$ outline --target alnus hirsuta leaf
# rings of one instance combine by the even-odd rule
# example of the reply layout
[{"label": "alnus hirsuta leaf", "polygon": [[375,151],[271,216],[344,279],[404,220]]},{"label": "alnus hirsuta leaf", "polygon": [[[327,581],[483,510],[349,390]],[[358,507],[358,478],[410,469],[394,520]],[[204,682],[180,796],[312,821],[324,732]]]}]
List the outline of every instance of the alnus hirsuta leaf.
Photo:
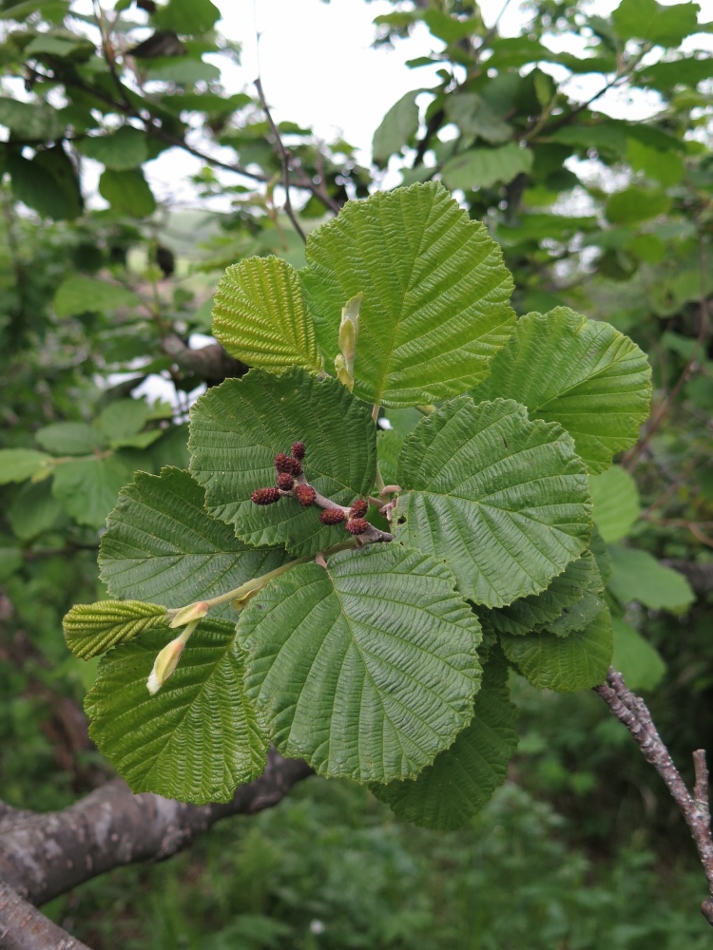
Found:
[{"label": "alnus hirsuta leaf", "polygon": [[252,257],[228,267],[217,288],[212,315],[212,333],[230,354],[251,366],[274,372],[282,372],[295,364],[316,373],[322,369],[322,357],[316,342],[312,316],[305,309],[301,285],[296,271],[290,264],[277,257]]},{"label": "alnus hirsuta leaf", "polygon": [[[289,559],[283,549],[253,548],[238,539],[228,525],[211,517],[204,508],[205,492],[187,471],[165,466],[159,476],[138,472],[133,483],[122,489],[116,506],[107,519],[107,530],[101,540],[99,562],[102,578],[111,594],[117,596],[136,596],[175,608],[219,595],[282,565]],[[227,604],[222,610],[229,615],[232,608]]]},{"label": "alnus hirsuta leaf", "polygon": [[405,543],[446,560],[456,576],[460,592],[477,604],[494,607],[543,590],[585,548],[592,531],[591,507],[585,466],[575,453],[571,438],[560,426],[528,419],[526,408],[509,399],[477,404],[465,395],[446,404],[422,420],[406,440],[399,461],[398,482],[404,489],[397,508],[398,520],[405,519],[398,535]]},{"label": "alnus hirsuta leaf", "polygon": [[546,314],[530,313],[518,320],[511,340],[492,362],[490,378],[473,393],[475,399],[511,398],[526,405],[531,417],[560,423],[574,439],[576,450],[592,474],[602,472],[609,466],[614,454],[636,443],[641,425],[648,416],[651,393],[651,369],[645,354],[628,338],[606,323],[591,320],[567,308],[559,307]]},{"label": "alnus hirsuta leaf", "polygon": [[581,630],[571,632],[564,638],[548,632],[531,633],[526,636],[501,635],[500,640],[504,653],[534,687],[564,692],[587,689],[604,682],[612,660],[613,644],[611,617],[605,604],[592,622]]},{"label": "alnus hirsuta leaf", "polygon": [[277,505],[254,506],[250,495],[256,488],[275,483],[275,455],[286,452],[297,439],[305,443],[303,466],[306,479],[317,491],[341,505],[350,505],[357,496],[369,495],[374,485],[376,458],[376,432],[369,409],[332,378],[320,379],[296,367],[278,377],[254,369],[241,379],[230,379],[204,394],[192,408],[190,430],[191,472],[205,489],[208,512],[233,526],[236,534],[249,545],[285,545],[292,555],[313,554],[345,539],[343,527],[323,525],[316,507],[303,507],[296,498],[285,497]]},{"label": "alnus hirsuta leaf", "polygon": [[285,756],[305,758],[321,774],[363,782],[382,782],[413,777],[436,757],[472,719],[472,701],[481,680],[477,652],[481,628],[471,608],[455,590],[454,577],[442,561],[393,543],[329,556],[326,569],[315,563],[303,564],[275,579],[246,605],[238,623],[238,639],[248,655],[246,679],[248,694],[267,719],[274,743]]},{"label": "alnus hirsuta leaf", "polygon": [[583,553],[582,557],[570,562],[562,573],[555,577],[547,588],[540,593],[515,600],[511,604],[491,609],[480,607],[477,612],[482,621],[487,622],[496,632],[514,635],[523,635],[535,630],[544,628],[561,618],[566,610],[571,610],[584,596],[593,579],[596,578],[597,590],[601,589],[596,563],[592,553],[588,550]]},{"label": "alnus hirsuta leaf", "polygon": [[558,618],[538,628],[561,637],[569,636],[571,632],[581,630],[594,621],[605,605],[604,588],[594,556],[588,580],[579,599],[566,607]]},{"label": "alnus hirsuta leaf", "polygon": [[329,372],[337,355],[341,308],[355,295],[362,294],[354,371],[354,394],[369,402],[392,406],[411,406],[440,400],[470,390],[487,376],[491,359],[508,340],[516,318],[508,303],[513,289],[512,277],[503,264],[501,249],[481,223],[471,220],[441,184],[432,182],[375,194],[363,201],[347,203],[336,218],[309,234],[306,249],[307,267],[299,272],[308,306],[314,315],[317,339],[326,356],[325,365]]},{"label": "alnus hirsuta leaf", "polygon": [[82,604],[73,606],[63,619],[63,627],[66,643],[76,656],[87,659],[107,651],[117,644],[129,640],[141,632],[166,621],[166,607],[134,600],[124,601],[107,600],[91,604]]},{"label": "alnus hirsuta leaf", "polygon": [[236,642],[233,622],[205,620],[200,623],[184,649],[178,667],[155,697],[149,694],[146,683],[157,654],[176,633],[165,628],[153,630],[115,650],[101,661],[97,680],[85,699],[85,709],[91,721],[90,736],[135,793],[147,791],[197,804],[230,800],[236,787],[259,776],[264,769],[269,744],[259,718],[246,697],[244,683],[244,657]]},{"label": "alnus hirsuta leaf", "polygon": [[495,789],[505,780],[509,761],[516,751],[518,740],[515,724],[517,715],[516,708],[510,700],[507,684],[507,667],[499,651],[485,663],[481,687],[476,697],[473,719],[449,748],[438,755],[432,765],[425,767],[415,780],[398,781],[383,785],[372,785],[371,790],[380,800],[388,804],[399,818],[422,826],[443,830],[452,830],[461,826],[487,803]]}]

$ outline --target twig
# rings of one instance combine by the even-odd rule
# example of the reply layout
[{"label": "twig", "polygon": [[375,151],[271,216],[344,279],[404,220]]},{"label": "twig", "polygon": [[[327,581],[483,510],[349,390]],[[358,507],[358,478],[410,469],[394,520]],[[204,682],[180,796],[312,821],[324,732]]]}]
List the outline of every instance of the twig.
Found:
[{"label": "twig", "polygon": [[689,792],[657,730],[653,723],[650,712],[643,700],[635,695],[626,687],[621,673],[611,667],[607,675],[607,683],[593,688],[602,698],[619,721],[625,725],[640,748],[646,760],[654,766],[665,783],[689,827],[707,880],[711,897],[702,902],[701,912],[713,927],[713,840],[711,836],[708,779],[704,750],[696,750],[693,755],[696,778],[693,797]]},{"label": "twig", "polygon": [[51,921],[32,905],[23,899],[0,879],[0,946],[5,950],[91,950],[86,946]]},{"label": "twig", "polygon": [[290,155],[283,143],[278,129],[272,117],[265,98],[260,78],[254,80],[262,108],[265,113],[268,123],[275,141],[276,148],[281,159],[283,176],[283,185],[285,192],[285,211],[301,239],[306,243],[307,238],[298,220],[291,203],[290,192]]}]

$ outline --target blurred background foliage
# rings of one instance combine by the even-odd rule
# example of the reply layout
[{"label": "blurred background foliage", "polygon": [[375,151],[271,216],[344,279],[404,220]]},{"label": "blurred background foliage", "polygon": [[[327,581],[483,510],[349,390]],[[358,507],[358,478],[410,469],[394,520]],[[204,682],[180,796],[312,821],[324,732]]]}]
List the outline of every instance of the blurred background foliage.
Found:
[{"label": "blurred background foliage", "polygon": [[[119,0],[114,4],[1,0],[0,123],[7,131],[0,148],[0,702],[0,798],[15,806],[58,809],[107,778],[107,767],[88,741],[80,705],[96,668],[69,655],[61,635],[61,617],[71,604],[103,597],[95,553],[105,517],[134,471],[186,464],[186,411],[202,388],[243,369],[209,347],[211,297],[223,267],[246,256],[276,253],[300,267],[305,233],[369,190],[439,177],[500,243],[517,285],[513,302],[518,314],[565,305],[612,323],[647,350],[654,370],[654,404],[638,446],[592,482],[596,518],[609,559],[608,597],[616,618],[616,662],[634,689],[642,690],[675,759],[690,781],[690,750],[713,745],[713,347],[710,334],[713,269],[712,58],[703,51],[713,27],[690,2],[663,7],[651,0],[625,0],[606,18],[585,1],[528,0],[519,37],[501,37],[471,0],[400,0],[375,22],[375,44],[396,45],[420,22],[431,32],[433,55],[410,62],[415,88],[374,121],[373,164],[346,141],[325,142],[293,122],[274,126],[257,91],[225,89],[217,62],[238,59],[240,48],[220,35],[219,10],[208,0]],[[312,778],[271,813],[231,820],[167,865],[118,870],[56,900],[46,911],[95,948],[268,947],[577,948],[702,947],[709,936],[697,909],[703,885],[686,829],[659,780],[595,695],[537,693],[513,675],[522,739],[508,782],[466,830],[445,836],[400,825],[364,790]],[[153,193],[145,166],[168,149],[185,149],[203,162],[191,185],[205,211],[167,207]],[[645,122],[610,117],[605,106],[614,91],[622,101],[655,103]],[[438,64],[438,86],[419,87],[419,67]],[[392,427],[406,432],[416,421],[408,411],[389,414]],[[285,165],[294,215],[285,213]]]}]

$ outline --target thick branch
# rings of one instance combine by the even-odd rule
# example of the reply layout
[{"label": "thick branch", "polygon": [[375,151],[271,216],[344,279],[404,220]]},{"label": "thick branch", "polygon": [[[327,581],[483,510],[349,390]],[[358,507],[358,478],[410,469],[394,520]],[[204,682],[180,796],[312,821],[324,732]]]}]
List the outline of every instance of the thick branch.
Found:
[{"label": "thick branch", "polygon": [[0,880],[0,946],[5,950],[90,950],[86,945],[72,937],[56,925],[4,883]]},{"label": "thick branch", "polygon": [[247,372],[248,368],[244,363],[231,357],[220,344],[215,343],[196,349],[192,349],[183,342],[177,334],[170,333],[162,341],[162,347],[165,353],[173,359],[180,369],[197,375],[209,382],[218,382],[230,377],[241,377]]},{"label": "thick branch", "polygon": [[634,695],[626,686],[620,673],[610,667],[606,683],[595,688],[615,716],[625,725],[640,748],[646,760],[654,766],[664,781],[688,825],[699,855],[702,866],[708,882],[711,898],[703,902],[701,909],[708,922],[713,926],[713,840],[711,836],[708,779],[704,750],[694,752],[696,779],[694,795],[689,792],[660,736],[653,723],[650,712],[642,699]]},{"label": "thick branch", "polygon": [[0,878],[32,904],[42,904],[80,884],[120,865],[149,860],[163,860],[183,849],[220,819],[239,813],[251,814],[277,804],[296,783],[311,774],[311,768],[303,761],[286,759],[271,749],[265,772],[258,780],[238,788],[230,803],[201,806],[189,805],[148,793],[133,795],[123,781],[113,780],[62,811],[44,814],[10,811],[0,822]]}]

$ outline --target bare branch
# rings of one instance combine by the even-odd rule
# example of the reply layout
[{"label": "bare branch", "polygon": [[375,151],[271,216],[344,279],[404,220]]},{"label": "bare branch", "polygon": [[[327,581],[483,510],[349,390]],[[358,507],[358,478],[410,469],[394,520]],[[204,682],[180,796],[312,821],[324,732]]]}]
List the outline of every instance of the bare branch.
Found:
[{"label": "bare branch", "polygon": [[5,950],[90,950],[87,946],[69,935],[0,880],[0,946]]},{"label": "bare branch", "polygon": [[295,784],[313,772],[304,761],[286,759],[271,749],[265,771],[258,780],[238,788],[230,803],[201,806],[189,805],[148,793],[133,795],[123,781],[113,780],[66,809],[46,814],[10,811],[0,825],[0,878],[32,904],[42,904],[80,884],[118,866],[136,862],[164,860],[183,849],[220,819],[239,813],[251,814],[278,804]]},{"label": "bare branch", "polygon": [[713,926],[713,840],[711,836],[707,769],[704,749],[693,753],[696,776],[694,796],[690,794],[657,730],[653,723],[650,712],[643,699],[635,695],[626,687],[622,675],[612,667],[607,674],[607,683],[593,688],[607,704],[614,715],[625,725],[640,748],[646,760],[654,766],[663,780],[687,823],[697,849],[702,866],[708,882],[711,898],[704,901],[700,910],[709,922]]}]

